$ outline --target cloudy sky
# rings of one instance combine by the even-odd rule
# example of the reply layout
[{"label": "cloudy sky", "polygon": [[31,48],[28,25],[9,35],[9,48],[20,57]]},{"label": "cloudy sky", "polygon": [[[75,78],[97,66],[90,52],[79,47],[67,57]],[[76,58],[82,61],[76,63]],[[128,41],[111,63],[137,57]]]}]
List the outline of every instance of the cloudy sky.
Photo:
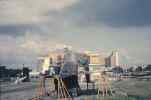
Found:
[{"label": "cloudy sky", "polygon": [[151,0],[0,0],[0,64],[11,65],[18,65],[24,63],[30,65],[36,63],[37,56],[46,53],[50,51],[55,47],[59,47],[65,45],[71,45],[74,49],[85,50],[99,51],[107,53],[117,49],[120,53],[120,58],[121,63],[150,63],[151,53],[151,14],[150,10],[151,8]]}]

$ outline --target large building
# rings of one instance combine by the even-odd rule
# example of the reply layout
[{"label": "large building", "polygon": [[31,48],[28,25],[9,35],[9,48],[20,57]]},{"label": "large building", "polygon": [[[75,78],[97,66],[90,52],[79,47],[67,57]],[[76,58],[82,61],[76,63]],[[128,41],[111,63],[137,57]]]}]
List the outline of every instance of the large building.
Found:
[{"label": "large building", "polygon": [[56,66],[57,64],[61,64],[63,56],[63,53],[59,52],[50,52],[48,55],[44,56],[38,58],[38,62],[37,71],[40,72],[45,73],[45,71],[48,71],[51,66]]},{"label": "large building", "polygon": [[39,56],[38,61],[37,71],[40,72],[44,73],[45,71],[49,69],[50,63],[49,57],[40,57]]},{"label": "large building", "polygon": [[87,54],[89,57],[89,68],[91,72],[97,71],[104,70],[105,66],[105,56],[104,58],[101,54],[97,53],[87,53]]},{"label": "large building", "polygon": [[119,55],[118,51],[113,51],[109,57],[105,58],[106,66],[109,67],[114,67],[119,66]]},{"label": "large building", "polygon": [[56,50],[55,50],[44,56],[42,56],[38,58],[38,62],[37,71],[43,73],[44,73],[50,69],[50,67],[55,66],[62,66],[63,62],[72,61],[72,62],[76,61],[76,53],[73,52],[67,48],[62,49]]},{"label": "large building", "polygon": [[118,66],[119,66],[119,53],[117,51],[113,51],[110,57],[110,62],[111,66],[115,67]]},{"label": "large building", "polygon": [[[48,70],[51,66],[55,66],[59,64],[62,64],[64,61],[69,60],[73,61],[77,61],[80,60],[83,64],[85,60],[84,59],[86,55],[86,59],[88,59],[88,64],[90,71],[94,71],[105,70],[105,67],[110,67],[119,66],[119,55],[117,51],[113,51],[111,55],[107,57],[102,56],[100,53],[86,52],[81,53],[75,52],[73,52],[69,50],[66,48],[63,49],[65,50],[58,51],[54,51],[49,53],[48,55],[44,56],[38,58],[38,72],[42,72],[43,73]],[[84,60],[81,60],[80,59],[82,58]],[[85,56],[83,56],[84,54]]]},{"label": "large building", "polygon": [[90,60],[90,64],[93,65],[105,65],[105,61],[104,57],[99,54],[95,53],[91,54],[89,54]]}]

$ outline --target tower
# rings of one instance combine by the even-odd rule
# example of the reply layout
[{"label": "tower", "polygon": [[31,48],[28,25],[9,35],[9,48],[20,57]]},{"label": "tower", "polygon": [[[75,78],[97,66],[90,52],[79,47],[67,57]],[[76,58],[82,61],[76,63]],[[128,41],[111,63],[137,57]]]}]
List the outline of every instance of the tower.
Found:
[{"label": "tower", "polygon": [[119,55],[118,51],[113,51],[110,57],[110,62],[111,66],[119,66]]}]

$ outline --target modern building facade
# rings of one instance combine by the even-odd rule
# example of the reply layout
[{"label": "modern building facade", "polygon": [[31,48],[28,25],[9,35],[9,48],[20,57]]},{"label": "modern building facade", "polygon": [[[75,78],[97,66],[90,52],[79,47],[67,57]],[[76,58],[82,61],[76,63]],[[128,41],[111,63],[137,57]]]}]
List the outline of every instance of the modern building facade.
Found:
[{"label": "modern building facade", "polygon": [[[83,62],[87,60],[85,60],[83,59],[88,59],[88,64],[90,71],[97,71],[104,70],[106,66],[107,67],[110,67],[119,66],[119,53],[117,51],[113,51],[110,56],[106,57],[103,56],[99,53],[95,53],[91,52],[87,53],[83,52],[84,53],[73,52],[69,50],[66,47],[63,51],[63,52],[54,51],[49,53],[48,55],[41,57],[38,58],[38,72],[42,72],[43,73],[48,70],[51,66],[55,66],[59,64],[60,64],[61,67],[61,64],[67,60],[70,60],[74,62],[75,61],[76,63],[79,59],[81,62],[81,63],[85,63]],[[80,60],[81,58],[82,60]]]},{"label": "modern building facade", "polygon": [[117,51],[113,51],[111,55],[110,56],[110,63],[111,65],[109,66],[114,67],[119,66],[119,53]]},{"label": "modern building facade", "polygon": [[118,51],[113,51],[110,56],[106,57],[105,59],[106,67],[114,67],[119,66],[119,55]]},{"label": "modern building facade", "polygon": [[57,52],[52,52],[48,54],[48,55],[41,57],[38,58],[38,62],[37,71],[43,73],[44,73],[49,70],[51,66],[55,66],[62,63],[63,53]]}]

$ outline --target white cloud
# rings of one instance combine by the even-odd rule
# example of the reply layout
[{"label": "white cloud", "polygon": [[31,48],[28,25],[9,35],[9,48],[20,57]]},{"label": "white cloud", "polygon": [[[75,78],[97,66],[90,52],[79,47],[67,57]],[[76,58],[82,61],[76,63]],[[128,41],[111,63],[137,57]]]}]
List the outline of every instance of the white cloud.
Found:
[{"label": "white cloud", "polygon": [[33,23],[41,21],[48,19],[47,18],[46,14],[50,11],[56,10],[54,11],[60,11],[67,7],[71,6],[72,5],[79,0],[3,0],[1,1],[0,2],[0,20],[1,24],[14,24],[19,23],[24,24],[28,23]]},{"label": "white cloud", "polygon": [[[118,27],[114,28],[105,24],[101,21],[98,22],[94,21],[96,17],[102,16],[99,10],[103,10],[103,12],[106,12],[108,3],[103,8],[96,9],[101,1],[94,6],[92,0],[87,6],[85,0],[83,0],[84,2],[81,8],[77,8],[77,10],[69,9],[65,9],[75,4],[80,0],[0,0],[0,26],[7,26],[2,29],[0,35],[0,59],[8,55],[6,62],[9,58],[9,55],[12,55],[12,59],[18,56],[25,56],[28,58],[29,54],[32,59],[33,54],[38,54],[45,53],[52,49],[56,47],[59,48],[65,44],[70,45],[77,49],[82,48],[85,50],[94,50],[101,51],[103,48],[103,51],[109,51],[109,53],[114,49],[118,48],[122,50],[121,52],[125,58],[129,62],[150,62],[149,59],[151,56],[150,49],[150,42],[151,44],[150,35],[151,30],[150,26],[148,27]],[[22,27],[17,27],[21,24],[25,24],[30,26],[26,28]],[[18,24],[15,28],[11,27],[10,23],[11,24]],[[16,34],[13,38],[9,35],[13,35],[11,34]],[[5,29],[7,33],[8,32],[9,34],[5,34]],[[1,35],[8,35],[3,37]],[[103,55],[109,55],[108,54],[101,54]],[[113,5],[110,2],[109,5]],[[92,4],[93,6],[88,6]],[[86,9],[81,9],[84,7]],[[90,9],[94,7],[95,9]],[[30,59],[25,59],[28,60]]]}]

